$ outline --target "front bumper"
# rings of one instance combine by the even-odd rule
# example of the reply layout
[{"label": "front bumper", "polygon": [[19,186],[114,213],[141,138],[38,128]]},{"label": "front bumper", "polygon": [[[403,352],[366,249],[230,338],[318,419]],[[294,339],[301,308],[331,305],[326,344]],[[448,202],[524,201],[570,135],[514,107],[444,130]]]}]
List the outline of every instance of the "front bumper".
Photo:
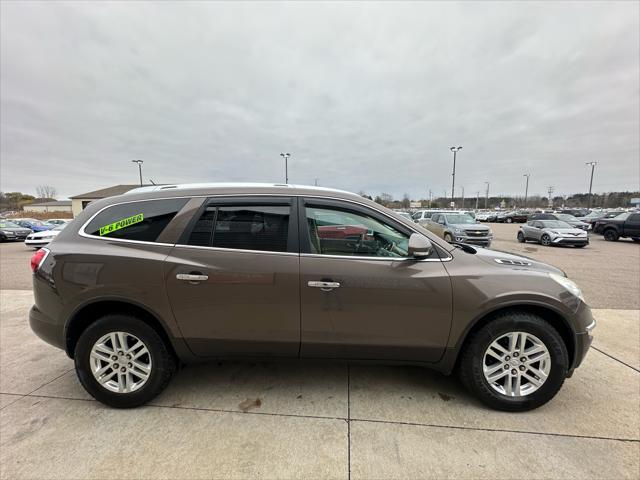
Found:
[{"label": "front bumper", "polygon": [[576,326],[581,325],[583,326],[575,334],[575,348],[573,358],[573,363],[570,368],[567,376],[570,377],[575,369],[579,367],[583,361],[593,341],[593,331],[596,326],[596,321],[593,317],[591,310],[586,304],[582,303],[574,318]]},{"label": "front bumper", "polygon": [[31,247],[42,247],[48,245],[51,241],[52,239],[29,239],[25,240],[25,245]]},{"label": "front bumper", "polygon": [[455,235],[454,238],[456,242],[461,243],[465,243],[475,245],[488,246],[491,244],[493,237],[491,236],[478,237],[474,236],[468,236],[463,234],[461,235]]},{"label": "front bumper", "polygon": [[557,237],[552,239],[552,243],[558,245],[588,245],[589,241],[588,237]]}]

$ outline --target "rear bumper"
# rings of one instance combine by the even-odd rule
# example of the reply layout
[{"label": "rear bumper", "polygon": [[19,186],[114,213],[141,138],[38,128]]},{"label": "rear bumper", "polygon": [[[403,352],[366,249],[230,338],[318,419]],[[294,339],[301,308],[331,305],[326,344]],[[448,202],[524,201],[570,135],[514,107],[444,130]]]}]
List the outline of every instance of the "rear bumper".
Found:
[{"label": "rear bumper", "polygon": [[60,324],[46,315],[33,304],[29,312],[29,325],[33,332],[44,341],[56,347],[65,350],[65,342],[63,336],[63,330],[60,326]]}]

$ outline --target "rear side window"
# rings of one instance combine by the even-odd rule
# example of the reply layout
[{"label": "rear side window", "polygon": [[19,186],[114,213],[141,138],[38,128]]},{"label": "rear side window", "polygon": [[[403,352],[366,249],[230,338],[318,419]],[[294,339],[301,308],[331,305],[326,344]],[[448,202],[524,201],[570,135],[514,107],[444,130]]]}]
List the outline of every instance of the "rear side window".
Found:
[{"label": "rear side window", "polygon": [[155,242],[165,228],[178,212],[187,203],[187,198],[174,199],[153,200],[121,204],[108,207],[97,215],[85,228],[85,233],[100,237],[152,242]]},{"label": "rear side window", "polygon": [[289,225],[290,207],[273,205],[248,205],[236,206],[226,205],[216,207],[212,206],[207,207],[195,224],[187,240],[187,244],[199,246],[210,246],[222,248],[263,251],[286,252],[289,233]]}]

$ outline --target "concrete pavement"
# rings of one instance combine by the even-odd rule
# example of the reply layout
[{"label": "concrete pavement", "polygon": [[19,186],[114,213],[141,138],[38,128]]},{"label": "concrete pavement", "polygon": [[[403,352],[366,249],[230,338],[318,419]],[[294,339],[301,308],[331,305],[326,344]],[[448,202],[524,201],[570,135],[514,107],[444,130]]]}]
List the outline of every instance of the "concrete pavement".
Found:
[{"label": "concrete pavement", "polygon": [[[33,298],[31,291],[1,291],[0,296],[0,477],[4,479],[39,478],[525,478],[637,478],[640,471],[640,311],[595,310],[599,324],[593,350],[556,398],[542,408],[521,415],[489,411],[463,390],[457,380],[415,367],[379,367],[310,362],[256,363],[224,363],[186,367],[150,406],[128,411],[110,409],[90,399],[76,380],[72,362],[60,351],[43,343],[30,332],[25,316]],[[258,398],[261,404],[242,411]]]}]

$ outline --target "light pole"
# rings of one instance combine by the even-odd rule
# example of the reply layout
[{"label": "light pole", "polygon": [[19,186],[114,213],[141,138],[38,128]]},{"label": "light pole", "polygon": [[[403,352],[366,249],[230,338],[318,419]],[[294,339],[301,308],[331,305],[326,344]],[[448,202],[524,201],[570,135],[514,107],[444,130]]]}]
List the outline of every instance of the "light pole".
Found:
[{"label": "light pole", "polygon": [[453,153],[453,161],[452,182],[452,194],[451,201],[453,207],[455,205],[454,201],[455,191],[455,176],[456,158],[457,152],[463,148],[462,146],[457,146],[459,147],[450,147],[450,151],[454,152]]},{"label": "light pole", "polygon": [[139,176],[140,186],[144,185],[143,184],[142,177],[141,165],[142,167],[143,160],[137,159],[136,160],[132,160],[133,163],[137,163],[138,164],[139,172]]},{"label": "light pole", "polygon": [[465,197],[464,188],[463,186],[461,187],[462,191],[461,208],[464,209],[464,199]]},{"label": "light pole", "polygon": [[526,210],[527,206],[528,188],[530,174],[529,173],[522,175],[527,178],[526,179],[525,195],[524,199],[524,207]]},{"label": "light pole", "polygon": [[477,190],[476,201],[475,208],[476,212],[478,210],[478,206],[479,196],[480,192],[478,191]]},{"label": "light pole", "polygon": [[490,183],[490,182],[485,181],[486,187],[485,205],[485,211],[488,207],[489,189]]},{"label": "light pole", "polygon": [[590,165],[591,167],[591,172],[589,189],[588,202],[588,208],[592,207],[591,206],[592,190],[593,177],[594,173],[594,169],[597,164],[597,162],[586,162],[585,165]]},{"label": "light pole", "polygon": [[288,159],[290,156],[290,154],[288,153],[283,153],[279,154],[285,159],[285,184],[288,184]]}]

